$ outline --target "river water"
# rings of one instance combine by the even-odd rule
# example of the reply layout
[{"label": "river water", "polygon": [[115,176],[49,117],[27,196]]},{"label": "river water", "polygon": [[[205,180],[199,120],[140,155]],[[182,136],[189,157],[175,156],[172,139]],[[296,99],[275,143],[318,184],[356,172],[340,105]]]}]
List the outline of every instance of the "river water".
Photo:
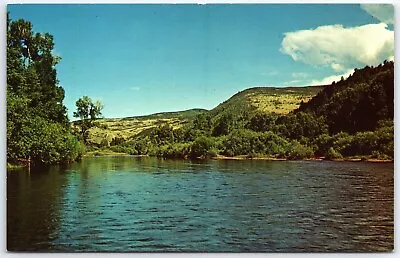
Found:
[{"label": "river water", "polygon": [[391,251],[394,247],[394,194],[394,163],[386,164],[355,162],[302,161],[261,161],[209,160],[204,162],[163,160],[153,158],[125,157],[97,157],[88,158],[68,166],[26,170],[26,169],[7,171],[7,250],[12,251],[77,252],[306,252],[348,252]]}]

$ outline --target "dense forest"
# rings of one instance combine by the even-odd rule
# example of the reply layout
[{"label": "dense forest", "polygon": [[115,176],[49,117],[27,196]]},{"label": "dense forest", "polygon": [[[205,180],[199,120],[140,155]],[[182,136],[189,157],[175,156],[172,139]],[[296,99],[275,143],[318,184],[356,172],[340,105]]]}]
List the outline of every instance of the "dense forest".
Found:
[{"label": "dense forest", "polygon": [[74,161],[83,154],[84,146],[71,132],[65,106],[63,105],[64,89],[58,85],[57,75],[55,66],[61,60],[53,52],[54,45],[52,36],[48,34],[34,33],[30,22],[20,19],[12,22],[7,15],[7,83],[6,90],[7,112],[7,163],[57,163]]},{"label": "dense forest", "polygon": [[[61,59],[54,54],[53,37],[49,34],[34,33],[30,22],[22,20],[12,21],[7,17],[7,159],[9,163],[26,162],[43,163],[47,164],[73,161],[80,158],[84,153],[86,148],[92,151],[107,151],[137,155],[148,155],[166,158],[208,158],[222,156],[230,157],[300,159],[323,157],[327,159],[359,158],[366,159],[370,158],[392,160],[394,156],[394,63],[386,61],[376,67],[367,66],[362,69],[356,69],[350,77],[326,86],[277,89],[273,88],[254,88],[243,91],[249,96],[255,96],[250,104],[242,99],[240,92],[210,111],[197,109],[184,112],[166,114],[171,117],[180,116],[185,117],[184,123],[172,124],[163,122],[126,138],[113,137],[111,143],[101,144],[94,144],[88,141],[90,129],[101,125],[95,122],[103,107],[100,103],[94,103],[86,96],[77,101],[77,111],[73,115],[80,120],[70,123],[67,116],[66,108],[63,104],[64,92],[57,79],[56,65]],[[292,101],[290,105],[282,104],[278,98],[265,99],[253,93],[260,92],[286,92],[286,98]],[[251,104],[263,102],[263,110]],[[303,92],[301,96],[289,94],[292,92]],[[167,116],[165,114],[156,114],[151,117]],[[141,117],[133,120],[145,119]]]},{"label": "dense forest", "polygon": [[208,112],[202,113],[180,128],[175,128],[167,123],[143,132],[128,140],[114,139],[109,149],[130,154],[149,155],[170,158],[201,158],[214,157],[220,155],[228,156],[263,157],[293,159],[303,159],[317,157],[323,157],[327,159],[341,159],[345,157],[359,158],[394,159],[394,126],[393,122],[394,106],[393,102],[394,94],[394,62],[386,62],[376,67],[367,66],[362,69],[358,69],[348,78],[324,87],[317,95],[307,102],[301,103],[300,107],[287,114],[256,112],[252,109],[243,105],[232,105],[240,108],[216,108]]}]

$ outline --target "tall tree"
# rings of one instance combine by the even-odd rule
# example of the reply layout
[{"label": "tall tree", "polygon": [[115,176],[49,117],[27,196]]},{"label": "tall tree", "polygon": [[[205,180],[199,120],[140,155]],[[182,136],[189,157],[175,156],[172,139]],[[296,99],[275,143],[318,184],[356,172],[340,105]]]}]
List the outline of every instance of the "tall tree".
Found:
[{"label": "tall tree", "polygon": [[20,19],[12,22],[7,13],[7,157],[11,162],[22,159],[32,160],[32,162],[51,163],[75,160],[79,147],[76,137],[72,136],[69,131],[69,122],[63,102],[64,96],[64,90],[58,83],[55,65],[59,62],[60,58],[53,54],[54,45],[52,36],[48,34],[34,33],[30,22]]},{"label": "tall tree", "polygon": [[64,89],[58,85],[57,74],[55,66],[61,59],[53,53],[54,47],[53,36],[47,33],[42,34],[33,32],[31,22],[20,19],[12,22],[8,17],[7,22],[7,90],[15,93],[21,96],[29,96],[30,100],[28,106],[30,111],[46,119],[66,125],[68,124],[66,109],[62,102],[64,98]]},{"label": "tall tree", "polygon": [[88,130],[94,126],[95,124],[95,120],[99,118],[102,114],[103,104],[99,101],[97,101],[93,102],[91,98],[87,96],[83,96],[83,97],[77,100],[76,103],[77,110],[72,114],[76,118],[77,118],[81,119],[75,123],[80,127],[81,131],[81,135],[85,143],[87,143],[88,134]]}]

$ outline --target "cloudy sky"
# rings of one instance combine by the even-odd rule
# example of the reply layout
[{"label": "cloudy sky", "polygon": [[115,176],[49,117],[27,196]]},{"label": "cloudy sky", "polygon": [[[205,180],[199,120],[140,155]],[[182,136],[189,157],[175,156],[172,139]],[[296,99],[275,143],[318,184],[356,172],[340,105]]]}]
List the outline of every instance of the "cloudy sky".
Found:
[{"label": "cloudy sky", "polygon": [[386,59],[394,60],[393,6],[389,5],[326,5],[295,4],[277,5],[268,4],[228,5],[28,5],[7,5],[12,19],[22,18],[32,22],[36,32],[48,32],[55,37],[55,53],[63,58],[57,67],[58,77],[66,92],[65,102],[71,120],[75,101],[84,94],[100,100],[105,104],[104,117],[121,117],[195,108],[211,109],[240,90],[256,86],[298,86],[328,84],[350,74],[354,69],[381,63]]}]

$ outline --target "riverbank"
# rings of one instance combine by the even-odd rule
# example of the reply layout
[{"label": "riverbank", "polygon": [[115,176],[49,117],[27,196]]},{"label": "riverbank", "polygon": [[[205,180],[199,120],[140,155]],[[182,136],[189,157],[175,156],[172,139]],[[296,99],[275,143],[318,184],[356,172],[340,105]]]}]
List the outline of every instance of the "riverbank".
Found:
[{"label": "riverbank", "polygon": [[[340,161],[361,162],[382,163],[390,163],[395,161],[393,160],[387,160],[374,158],[364,157],[347,157],[340,159],[327,159],[324,157],[314,157],[316,158],[311,158],[301,159],[299,160],[308,161]],[[246,155],[236,156],[230,157],[228,156],[218,155],[214,157],[212,157],[212,159],[219,160],[260,160],[281,161],[287,161],[292,159],[283,158],[265,157],[262,156],[254,157],[253,157]]]},{"label": "riverbank", "polygon": [[107,156],[132,156],[132,155],[125,153],[119,152],[115,152],[111,150],[97,150],[93,151],[89,151],[82,156],[83,157],[90,157]]},{"label": "riverbank", "polygon": [[[23,168],[24,166],[24,165],[16,163],[11,163],[7,162],[7,169],[16,169]],[[27,166],[26,164],[25,166]]]},{"label": "riverbank", "polygon": [[[278,158],[265,156],[253,156],[247,155],[231,156],[217,155],[212,157],[205,157],[203,156],[196,159],[199,160],[204,160],[208,159],[219,160],[255,160],[278,161],[289,161],[293,159],[282,158]],[[366,157],[347,157],[340,159],[335,159],[331,160],[324,157],[313,157],[315,158],[297,159],[303,161],[324,161],[347,162],[359,162],[382,163],[393,163],[395,160],[389,160],[381,159]],[[133,155],[125,153],[120,152],[116,152],[109,150],[97,150],[93,151],[90,151],[83,155],[82,158],[100,157],[109,156],[109,157],[116,156],[143,157],[151,157],[148,155]],[[30,166],[29,163],[20,161],[19,163],[13,163],[7,162],[7,169],[12,170]],[[191,159],[189,158],[182,158],[185,160]]]},{"label": "riverbank", "polygon": [[[258,156],[245,155],[231,156],[226,156],[217,154],[219,155],[208,157],[203,156],[196,159],[201,160],[209,159],[218,160],[257,160],[278,161],[288,161],[294,159],[283,158],[279,158],[267,156],[258,155]],[[358,162],[384,163],[390,163],[395,161],[389,160],[373,158],[367,156],[363,157],[357,156],[350,156],[352,157],[347,157],[339,159],[328,159],[324,157],[318,157],[302,159],[297,160],[310,161],[334,161],[341,162],[339,161]],[[83,157],[87,157],[110,156],[124,156],[145,157],[149,157],[149,155],[131,155],[126,153],[116,152],[109,150],[98,150],[92,151],[86,153]],[[187,157],[181,159],[191,159]]]}]

